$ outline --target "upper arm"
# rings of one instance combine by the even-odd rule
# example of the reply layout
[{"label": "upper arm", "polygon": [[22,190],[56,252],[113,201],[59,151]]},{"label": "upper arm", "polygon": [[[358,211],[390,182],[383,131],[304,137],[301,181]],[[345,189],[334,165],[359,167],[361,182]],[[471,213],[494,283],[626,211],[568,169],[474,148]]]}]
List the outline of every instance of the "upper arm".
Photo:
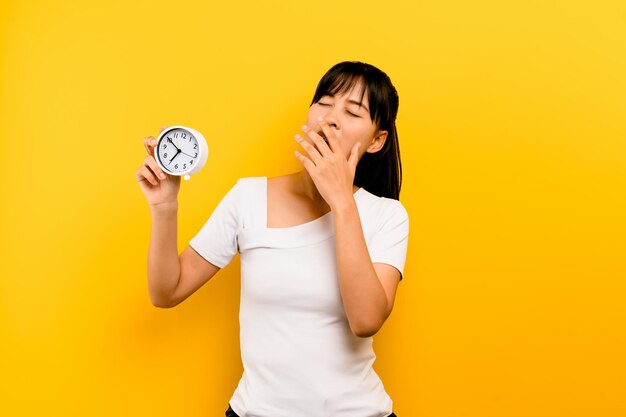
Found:
[{"label": "upper arm", "polygon": [[373,234],[368,244],[368,250],[374,267],[387,296],[388,304],[388,310],[386,312],[385,319],[392,311],[397,286],[402,277],[406,260],[408,245],[409,221],[408,213],[402,204],[399,201],[395,200],[383,209],[380,216],[382,220]]},{"label": "upper arm", "polygon": [[178,305],[201,287],[213,277],[221,268],[211,263],[197,253],[191,246],[188,246],[180,255],[180,276],[179,281],[172,297],[171,307]]},{"label": "upper arm", "polygon": [[397,287],[401,280],[406,260],[408,244],[409,221],[408,212],[398,200],[394,200],[390,203],[384,200],[387,204],[382,207],[380,215],[381,221],[368,244],[368,249],[373,266],[387,297],[387,308],[383,315],[383,322],[390,315],[393,308]]},{"label": "upper arm", "polygon": [[385,312],[384,319],[387,319],[393,309],[397,287],[400,281],[401,276],[399,270],[389,264],[381,263],[373,263],[373,266],[386,294],[387,300],[387,311]]}]

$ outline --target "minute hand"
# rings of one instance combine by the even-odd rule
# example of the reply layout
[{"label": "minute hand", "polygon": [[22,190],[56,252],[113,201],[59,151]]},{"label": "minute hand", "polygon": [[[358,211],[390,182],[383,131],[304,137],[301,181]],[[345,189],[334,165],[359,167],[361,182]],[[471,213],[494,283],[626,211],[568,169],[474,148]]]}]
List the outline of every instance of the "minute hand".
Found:
[{"label": "minute hand", "polygon": [[167,137],[168,141],[177,149],[177,151],[181,152],[181,151],[174,143],[169,137]]}]

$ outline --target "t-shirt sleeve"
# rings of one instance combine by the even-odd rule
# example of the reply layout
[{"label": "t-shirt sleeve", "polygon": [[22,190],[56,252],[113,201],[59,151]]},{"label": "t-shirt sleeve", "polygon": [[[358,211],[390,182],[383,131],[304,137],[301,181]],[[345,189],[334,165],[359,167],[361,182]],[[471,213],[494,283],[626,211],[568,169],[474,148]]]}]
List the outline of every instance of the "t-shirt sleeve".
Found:
[{"label": "t-shirt sleeve", "polygon": [[238,251],[238,245],[237,236],[240,224],[241,200],[241,180],[238,180],[236,184],[226,193],[198,233],[190,240],[189,245],[204,258],[211,263],[221,268],[226,267]]},{"label": "t-shirt sleeve", "polygon": [[372,263],[383,263],[388,264],[396,268],[400,273],[400,280],[402,280],[407,253],[408,242],[409,222],[408,213],[402,204],[396,199],[395,203],[372,238],[369,247],[370,256]]}]

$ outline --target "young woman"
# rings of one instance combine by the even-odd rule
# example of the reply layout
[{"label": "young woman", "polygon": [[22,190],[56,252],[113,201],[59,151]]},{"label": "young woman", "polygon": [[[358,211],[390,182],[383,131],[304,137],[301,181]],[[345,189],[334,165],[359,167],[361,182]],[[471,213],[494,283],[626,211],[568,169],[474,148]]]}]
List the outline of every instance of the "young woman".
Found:
[{"label": "young woman", "polygon": [[395,121],[398,109],[398,95],[388,76],[374,66],[360,62],[341,62],[330,69],[318,83],[302,134],[294,137],[305,153],[296,151],[295,156],[302,164],[303,170],[271,179],[264,176],[240,178],[225,195],[201,229],[179,256],[176,245],[177,213],[180,178],[162,173],[153,157],[154,137],[143,139],[148,154],[135,176],[149,203],[153,222],[148,259],[149,294],[156,307],[173,307],[187,298],[240,253],[241,268],[240,343],[244,372],[230,401],[226,416],[251,417],[393,417],[392,401],[372,366],[375,359],[372,336],[379,330],[392,311],[397,286],[402,277],[407,251],[409,221],[407,212],[399,200],[401,184],[401,163]]}]

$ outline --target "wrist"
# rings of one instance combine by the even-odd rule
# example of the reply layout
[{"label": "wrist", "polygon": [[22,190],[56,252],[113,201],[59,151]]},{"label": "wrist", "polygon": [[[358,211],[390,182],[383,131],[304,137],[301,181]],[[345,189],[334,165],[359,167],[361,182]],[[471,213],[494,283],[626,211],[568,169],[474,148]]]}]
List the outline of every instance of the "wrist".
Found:
[{"label": "wrist", "polygon": [[164,202],[155,204],[151,204],[149,205],[150,209],[150,212],[154,214],[165,214],[175,212],[177,212],[178,206],[178,201],[173,201],[171,202]]},{"label": "wrist", "polygon": [[358,209],[356,202],[353,198],[349,198],[343,201],[335,203],[331,208],[332,212],[333,212],[333,216],[340,216],[351,213]]}]

